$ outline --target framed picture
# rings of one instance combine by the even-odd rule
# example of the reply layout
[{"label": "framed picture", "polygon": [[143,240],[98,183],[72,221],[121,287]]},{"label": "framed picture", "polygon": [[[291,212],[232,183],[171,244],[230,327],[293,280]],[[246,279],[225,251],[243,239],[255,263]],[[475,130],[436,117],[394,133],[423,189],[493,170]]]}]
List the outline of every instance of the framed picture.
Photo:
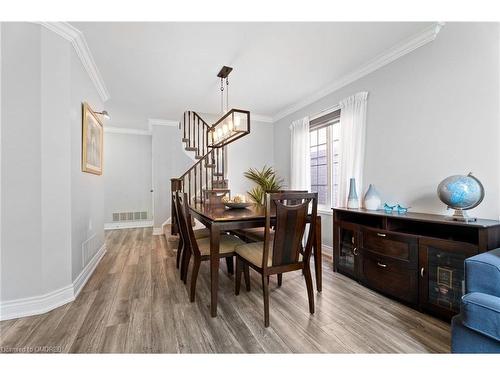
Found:
[{"label": "framed picture", "polygon": [[103,126],[97,114],[93,112],[88,103],[84,102],[82,106],[82,172],[92,173],[98,175],[102,175],[103,153]]}]

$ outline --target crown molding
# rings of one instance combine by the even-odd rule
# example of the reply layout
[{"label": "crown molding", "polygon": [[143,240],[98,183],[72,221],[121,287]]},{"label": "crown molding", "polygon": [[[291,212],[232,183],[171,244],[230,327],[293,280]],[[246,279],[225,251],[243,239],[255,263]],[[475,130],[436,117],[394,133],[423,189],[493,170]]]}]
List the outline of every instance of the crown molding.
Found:
[{"label": "crown molding", "polygon": [[135,129],[130,128],[112,127],[105,126],[104,128],[104,132],[107,133],[118,134],[139,135],[150,136],[152,135],[151,130]]},{"label": "crown molding", "polygon": [[262,115],[256,114],[251,113],[250,116],[251,122],[253,119],[253,121],[269,123],[273,123],[273,117],[269,116]]},{"label": "crown molding", "polygon": [[65,39],[70,41],[95,87],[99,95],[103,102],[109,100],[110,96],[102,77],[98,69],[84,36],[81,31],[66,22],[39,22],[39,24],[54,32]]},{"label": "crown molding", "polygon": [[178,121],[169,120],[161,119],[148,119],[148,123],[150,130],[152,126],[170,126],[179,127],[180,122]]},{"label": "crown molding", "polygon": [[326,96],[351,83],[369,74],[394,61],[420,47],[436,39],[437,35],[445,24],[442,22],[437,22],[432,25],[424,29],[418,33],[403,41],[397,44],[387,51],[379,55],[356,70],[346,75],[323,89],[283,110],[275,114],[272,119],[275,122]]}]

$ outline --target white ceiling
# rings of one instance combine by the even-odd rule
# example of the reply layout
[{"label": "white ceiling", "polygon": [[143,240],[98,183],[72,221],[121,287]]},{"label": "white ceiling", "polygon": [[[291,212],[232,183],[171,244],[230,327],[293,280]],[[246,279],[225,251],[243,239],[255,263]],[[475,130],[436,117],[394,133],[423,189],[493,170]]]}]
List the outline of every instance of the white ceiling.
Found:
[{"label": "white ceiling", "polygon": [[352,22],[304,23],[180,23],[85,22],[71,24],[83,32],[112,99],[104,105],[113,118],[107,124],[118,127],[147,128],[148,118],[179,120],[184,110],[190,109],[204,113],[214,113],[220,110],[220,82],[216,75],[223,64],[233,67],[229,89],[230,107],[248,109],[254,114],[272,117],[298,102],[324,89],[395,45],[428,27],[431,23],[358,23]]}]

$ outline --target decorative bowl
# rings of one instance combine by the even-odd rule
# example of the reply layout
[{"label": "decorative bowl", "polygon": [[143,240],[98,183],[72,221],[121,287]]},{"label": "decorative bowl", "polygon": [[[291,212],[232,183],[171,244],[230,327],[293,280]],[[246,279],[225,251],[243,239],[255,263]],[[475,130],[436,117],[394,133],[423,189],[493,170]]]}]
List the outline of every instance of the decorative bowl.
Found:
[{"label": "decorative bowl", "polygon": [[246,208],[252,205],[253,205],[253,203],[247,202],[234,203],[232,202],[224,202],[224,205],[229,208],[232,209],[239,209]]}]

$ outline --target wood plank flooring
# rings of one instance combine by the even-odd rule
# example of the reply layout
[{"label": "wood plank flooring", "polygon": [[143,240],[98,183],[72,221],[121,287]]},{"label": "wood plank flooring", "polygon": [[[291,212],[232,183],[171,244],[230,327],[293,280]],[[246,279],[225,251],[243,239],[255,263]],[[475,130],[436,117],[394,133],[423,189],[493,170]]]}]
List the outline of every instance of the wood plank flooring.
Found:
[{"label": "wood plank flooring", "polygon": [[284,274],[282,287],[277,289],[276,278],[271,279],[270,292],[270,328],[264,328],[262,292],[259,275],[251,271],[252,292],[246,292],[243,287],[239,296],[234,296],[234,280],[226,272],[225,262],[221,262],[218,318],[210,318],[209,271],[207,261],[202,264],[197,285],[196,303],[189,303],[187,287],[179,280],[172,244],[162,236],[152,236],[151,228],[106,231],[107,252],[82,292],[75,301],[42,315],[0,322],[0,348],[3,353],[13,349],[46,348],[57,351],[76,353],[362,353],[396,353],[449,352],[450,332],[449,325],[382,296],[333,271],[330,262],[325,259],[324,268],[323,293],[315,293],[316,313],[309,315],[304,281],[300,272]]}]

